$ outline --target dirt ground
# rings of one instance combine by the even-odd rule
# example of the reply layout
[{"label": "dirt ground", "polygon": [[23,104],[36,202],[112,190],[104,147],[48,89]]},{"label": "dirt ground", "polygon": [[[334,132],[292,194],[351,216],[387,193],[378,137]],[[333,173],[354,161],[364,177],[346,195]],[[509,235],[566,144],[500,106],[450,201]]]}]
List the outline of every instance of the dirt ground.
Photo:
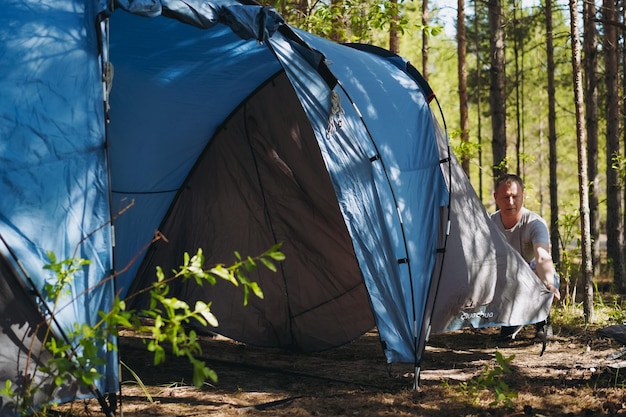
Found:
[{"label": "dirt ground", "polygon": [[[120,400],[122,415],[129,417],[150,416],[168,417],[215,416],[290,416],[464,416],[590,416],[626,414],[626,396],[622,391],[624,380],[617,369],[610,366],[626,359],[609,357],[619,355],[623,346],[613,340],[600,338],[594,329],[574,329],[567,331],[555,327],[555,338],[540,357],[542,343],[533,340],[534,328],[527,326],[516,341],[506,344],[496,341],[497,329],[467,330],[433,336],[427,345],[418,389],[413,389],[414,371],[412,363],[387,365],[375,329],[346,346],[315,354],[299,354],[247,346],[220,337],[203,339],[203,359],[219,376],[218,382],[196,389],[191,383],[190,365],[184,360],[169,359],[166,364],[155,368],[139,337],[127,336],[120,339],[120,353],[122,360],[140,376],[150,396],[124,371]],[[517,394],[509,407],[501,402],[493,405],[495,397],[493,388],[471,393],[460,388],[497,368],[496,351],[506,357],[515,356],[510,362],[512,372],[502,377],[508,388],[503,391]],[[100,408],[94,400],[69,404],[71,416],[102,415]]]}]

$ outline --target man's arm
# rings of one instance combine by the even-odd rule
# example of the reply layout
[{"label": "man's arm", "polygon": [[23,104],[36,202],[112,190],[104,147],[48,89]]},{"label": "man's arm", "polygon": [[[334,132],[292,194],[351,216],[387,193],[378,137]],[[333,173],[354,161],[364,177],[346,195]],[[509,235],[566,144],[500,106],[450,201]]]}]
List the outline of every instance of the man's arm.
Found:
[{"label": "man's arm", "polygon": [[536,264],[536,273],[549,291],[553,293],[556,299],[560,300],[560,294],[558,290],[554,285],[556,272],[555,272],[551,255],[549,251],[549,246],[543,243],[533,244]]}]

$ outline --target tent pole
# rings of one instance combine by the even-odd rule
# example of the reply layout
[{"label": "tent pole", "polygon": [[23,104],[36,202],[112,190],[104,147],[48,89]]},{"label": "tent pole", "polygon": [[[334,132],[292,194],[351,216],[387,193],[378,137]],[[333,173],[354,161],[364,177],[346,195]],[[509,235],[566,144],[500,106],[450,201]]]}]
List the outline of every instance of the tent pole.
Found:
[{"label": "tent pole", "polygon": [[415,366],[414,379],[413,391],[418,391],[420,390],[419,383],[420,372],[421,370],[420,366]]}]

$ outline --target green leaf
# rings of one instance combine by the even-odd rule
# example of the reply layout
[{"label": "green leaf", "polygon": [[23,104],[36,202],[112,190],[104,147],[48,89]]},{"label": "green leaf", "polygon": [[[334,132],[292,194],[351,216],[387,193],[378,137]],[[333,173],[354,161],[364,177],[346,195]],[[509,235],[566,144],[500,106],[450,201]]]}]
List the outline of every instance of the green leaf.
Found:
[{"label": "green leaf", "polygon": [[282,261],[286,259],[286,257],[283,252],[277,251],[272,252],[268,253],[269,256],[276,261]]},{"label": "green leaf", "polygon": [[165,358],[165,352],[163,348],[159,345],[155,345],[154,356],[154,365],[158,365],[164,362]]},{"label": "green leaf", "polygon": [[267,269],[273,272],[276,272],[276,267],[273,262],[272,262],[268,259],[263,257],[259,259]]},{"label": "green leaf", "polygon": [[201,301],[197,301],[195,307],[195,311],[201,315],[211,326],[216,327],[218,326],[218,321],[214,314],[210,310],[210,303],[208,304]]},{"label": "green leaf", "polygon": [[222,265],[217,265],[210,269],[210,273],[211,273],[223,279],[232,283],[233,285],[238,286],[238,283],[233,274],[230,270],[226,268]]},{"label": "green leaf", "polygon": [[[46,254],[50,261],[50,264],[53,265],[57,264],[56,256],[54,252],[52,251],[46,251]],[[51,265],[45,265],[44,268],[45,268]]]},{"label": "green leaf", "polygon": [[156,274],[157,282],[161,282],[164,280],[165,276],[163,271],[161,267],[157,265],[156,270]]},{"label": "green leaf", "polygon": [[12,381],[7,379],[5,382],[5,386],[1,391],[0,389],[0,394],[8,397],[12,397],[13,395],[12,385]]},{"label": "green leaf", "polygon": [[252,282],[248,284],[248,286],[256,296],[260,299],[264,299],[264,295],[259,285],[255,282]]},{"label": "green leaf", "polygon": [[174,297],[170,298],[168,298],[161,300],[162,304],[175,310],[189,310],[189,305],[185,302],[181,300]]}]

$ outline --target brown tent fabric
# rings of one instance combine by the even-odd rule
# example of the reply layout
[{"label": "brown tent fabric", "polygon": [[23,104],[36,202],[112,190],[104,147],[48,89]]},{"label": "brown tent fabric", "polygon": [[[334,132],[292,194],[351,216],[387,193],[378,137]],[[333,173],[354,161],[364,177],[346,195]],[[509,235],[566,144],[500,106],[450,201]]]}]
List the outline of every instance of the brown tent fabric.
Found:
[{"label": "brown tent fabric", "polygon": [[[265,297],[261,301],[252,295],[248,306],[244,307],[240,289],[224,281],[200,290],[174,284],[173,294],[193,305],[196,300],[212,301],[212,310],[220,322],[215,332],[249,344],[310,351],[322,350],[347,343],[372,328],[374,321],[367,293],[344,220],[336,203],[335,193],[309,122],[285,74],[281,73],[264,86],[232,115],[212,141],[187,180],[160,229],[169,242],[159,241],[147,255],[133,290],[152,282],[157,264],[167,271],[180,265],[181,261],[170,254],[194,253],[201,247],[207,259],[207,266],[234,261],[233,251],[252,256],[262,253],[279,241],[287,259],[279,264],[280,272],[273,273],[260,266],[250,278],[259,283]],[[207,181],[216,177],[220,181]]]}]

